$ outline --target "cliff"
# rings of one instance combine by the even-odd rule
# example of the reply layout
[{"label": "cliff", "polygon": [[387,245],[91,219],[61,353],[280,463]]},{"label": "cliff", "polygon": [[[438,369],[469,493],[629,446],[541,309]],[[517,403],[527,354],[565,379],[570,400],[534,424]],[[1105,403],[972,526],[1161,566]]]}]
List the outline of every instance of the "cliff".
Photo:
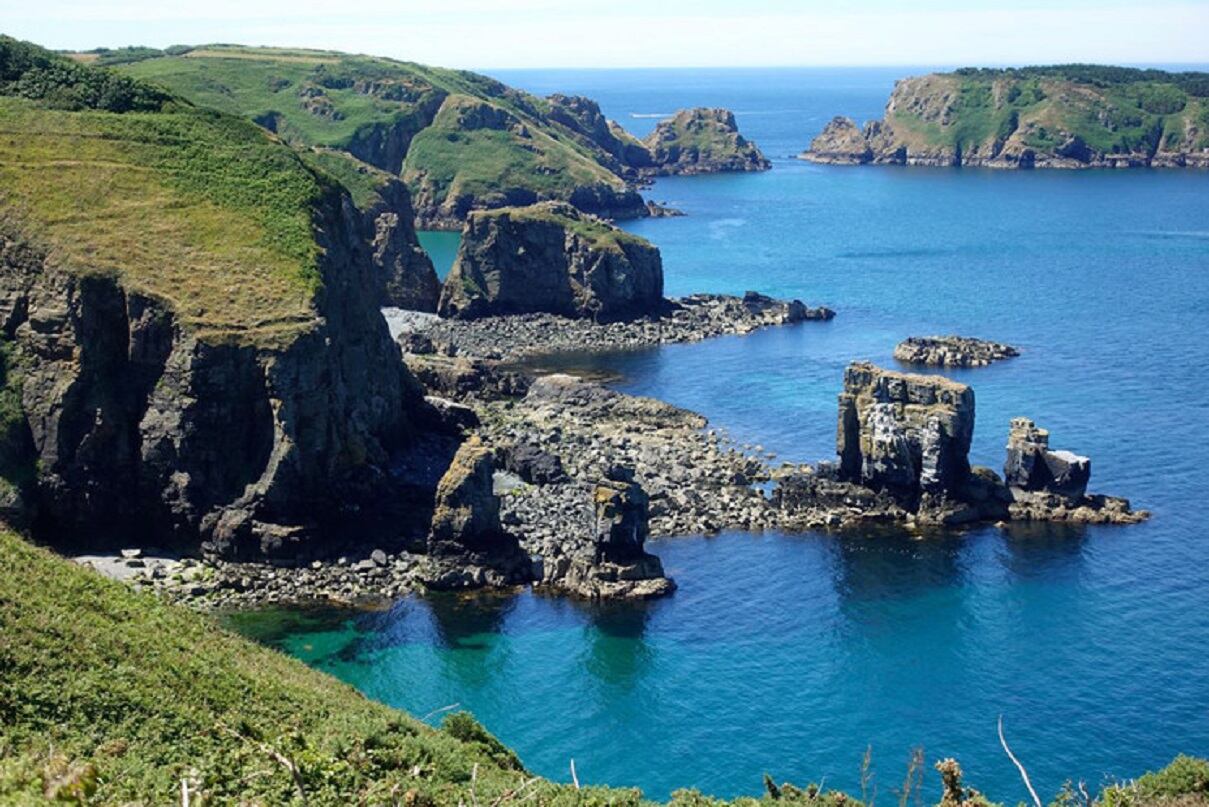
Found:
[{"label": "cliff", "polygon": [[815,162],[843,164],[890,164],[1016,168],[1159,167],[1209,167],[1209,74],[1081,65],[1011,69],[966,69],[905,79],[897,82],[882,119],[868,123],[862,130],[850,118],[838,117],[829,122],[802,157]]},{"label": "cliff", "polygon": [[138,101],[112,113],[114,92],[91,95],[84,90],[111,74],[71,65],[32,47],[0,39],[0,128],[0,339],[5,345],[9,435],[10,483],[37,534],[79,546],[147,543],[238,557],[318,554],[361,530],[397,541],[408,528],[426,529],[432,495],[390,475],[391,456],[412,446],[419,423],[431,415],[380,317],[373,228],[342,186],[307,166],[296,153],[247,121],[184,104],[124,78]]},{"label": "cliff", "polygon": [[476,212],[468,218],[455,264],[443,286],[439,308],[443,316],[471,319],[500,314],[545,313],[604,321],[628,319],[659,311],[662,307],[663,274],[659,251],[650,243],[563,203],[548,203],[526,207]]},{"label": "cliff", "polygon": [[646,172],[657,175],[688,174],[767,170],[772,166],[755,144],[748,141],[739,133],[733,113],[724,109],[695,108],[680,111],[670,118],[659,122],[653,132],[643,142],[650,154],[652,167]]}]

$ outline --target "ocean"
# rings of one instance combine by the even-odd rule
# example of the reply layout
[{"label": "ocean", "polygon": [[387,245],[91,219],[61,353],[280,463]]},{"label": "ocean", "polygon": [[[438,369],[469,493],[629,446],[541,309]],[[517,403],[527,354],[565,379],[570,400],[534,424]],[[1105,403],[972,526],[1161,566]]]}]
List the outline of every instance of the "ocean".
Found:
[{"label": "ocean", "polygon": [[[1155,515],[1139,527],[984,528],[924,541],[901,536],[741,534],[663,539],[650,544],[681,588],[672,598],[648,604],[596,606],[537,595],[404,599],[387,613],[305,612],[263,614],[238,620],[244,630],[352,683],[368,695],[422,716],[453,704],[470,711],[539,774],[567,781],[572,758],[581,781],[636,786],[655,799],[686,786],[721,796],[759,793],[762,775],[860,792],[861,760],[868,748],[879,799],[894,801],[913,748],[926,749],[928,795],[940,792],[932,761],[958,757],[971,784],[1006,804],[1028,798],[1016,771],[998,744],[997,718],[1044,798],[1070,778],[1097,785],[1161,766],[1178,753],[1209,754],[1209,382],[1209,174],[1194,171],[994,172],[988,170],[817,166],[793,159],[834,114],[877,118],[895,79],[929,68],[882,69],[495,71],[496,78],[531,91],[586,94],[635,134],[647,134],[658,117],[689,105],[727,106],[775,165],[767,173],[663,179],[647,195],[685,211],[686,217],[625,223],[662,248],[668,293],[762,291],[836,309],[835,320],[634,353],[567,358],[565,366],[610,371],[618,388],[695,409],[736,438],[800,462],[834,455],[836,400],[844,365],[858,358],[893,366],[892,347],[905,336],[956,333],[1013,343],[1023,355],[991,367],[948,373],[974,387],[978,406],[972,461],[1000,468],[1010,418],[1024,414],[1052,432],[1052,445],[1092,457],[1092,490],[1128,497]],[[424,235],[440,269],[451,263],[457,236]]]}]

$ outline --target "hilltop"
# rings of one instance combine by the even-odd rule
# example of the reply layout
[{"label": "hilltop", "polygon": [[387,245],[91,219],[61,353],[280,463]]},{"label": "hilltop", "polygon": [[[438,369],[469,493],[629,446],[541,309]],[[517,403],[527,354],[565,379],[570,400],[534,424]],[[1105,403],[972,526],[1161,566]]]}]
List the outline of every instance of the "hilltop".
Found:
[{"label": "hilltop", "polygon": [[[126,75],[153,82],[195,103],[248,117],[294,145],[342,150],[379,169],[404,178],[413,197],[419,226],[457,230],[471,209],[523,205],[546,200],[568,201],[585,212],[613,219],[646,216],[649,209],[636,189],[644,177],[681,172],[682,148],[669,155],[637,139],[603,115],[594,100],[576,96],[538,97],[479,74],[369,56],[310,50],[210,45],[157,51],[146,47],[74,55],[79,59],[114,65]],[[690,163],[690,172],[744,168],[752,161],[752,146],[737,136],[732,118],[722,117],[723,131],[704,149],[709,159]],[[726,150],[733,149],[740,157],[729,158]],[[755,165],[767,168],[761,155]]]},{"label": "hilltop", "polygon": [[1169,73],[1164,71],[1090,65],[1066,65],[1012,69],[968,69],[904,79],[897,83],[881,120],[869,122],[862,131],[851,119],[838,117],[831,121],[802,156],[816,162],[851,164],[879,163],[1005,167],[1209,167],[1209,73]]},{"label": "hilltop", "polygon": [[411,445],[428,412],[379,313],[386,269],[422,257],[410,226],[374,214],[372,198],[392,183],[407,197],[396,179],[366,176],[355,192],[368,207],[362,211],[320,155],[303,155],[246,119],[197,106],[144,82],[73,62],[26,43],[0,37],[0,350],[3,356],[0,460],[0,511],[67,545],[147,540],[188,550],[251,555],[313,551],[338,535],[353,511],[370,516],[394,500],[393,537],[409,519],[424,523],[424,490],[410,498],[384,473],[390,455]]}]

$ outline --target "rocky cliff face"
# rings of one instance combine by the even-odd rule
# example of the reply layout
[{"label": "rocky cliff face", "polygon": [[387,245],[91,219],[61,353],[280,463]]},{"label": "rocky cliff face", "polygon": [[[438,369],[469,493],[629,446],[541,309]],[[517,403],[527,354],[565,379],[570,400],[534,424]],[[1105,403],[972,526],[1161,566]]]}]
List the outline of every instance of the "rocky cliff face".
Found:
[{"label": "rocky cliff face", "polygon": [[1209,100],[1205,96],[1204,74],[1175,74],[1119,68],[1074,65],[1002,70],[966,70],[904,79],[896,83],[881,120],[870,122],[861,130],[850,118],[838,117],[829,122],[802,157],[815,162],[839,164],[888,164],[1014,168],[1161,167],[1209,167]]},{"label": "rocky cliff face", "polygon": [[491,450],[475,435],[461,445],[437,487],[435,510],[427,546],[430,567],[426,573],[430,587],[447,589],[527,583],[531,579],[530,559],[520,548],[516,537],[505,532],[500,523],[500,504],[493,491],[494,462]]},{"label": "rocky cliff face", "polygon": [[429,257],[419,244],[414,225],[414,215],[410,197],[404,184],[392,179],[379,189],[375,199],[365,211],[372,233],[372,259],[377,271],[380,305],[427,312],[435,312],[440,294],[440,283]]},{"label": "rocky cliff face", "polygon": [[769,169],[771,165],[755,144],[748,141],[739,133],[733,113],[724,109],[696,108],[678,111],[672,118],[660,121],[655,130],[643,142],[651,156],[652,168],[646,172],[658,175],[691,174],[738,171],[760,171]]},{"label": "rocky cliff face", "polygon": [[204,340],[180,325],[167,304],[125,289],[111,276],[67,271],[10,231],[0,241],[0,321],[22,364],[22,401],[37,470],[28,492],[38,531],[77,546],[150,543],[232,557],[320,555],[349,535],[368,530],[397,540],[410,523],[426,525],[432,492],[409,491],[389,474],[389,457],[410,444],[426,411],[418,386],[407,372],[377,310],[365,219],[346,196],[333,192],[317,207],[315,227],[324,252],[320,264],[324,285],[312,327],[275,345]]},{"label": "rocky cliff face", "polygon": [[657,311],[662,304],[663,275],[659,251],[644,240],[630,235],[567,204],[547,203],[539,205],[472,214],[466,222],[457,260],[442,289],[438,312],[447,317],[476,318],[500,314],[548,313],[606,321],[626,319]]},{"label": "rocky cliff face", "polygon": [[974,428],[974,393],[968,386],[937,376],[910,375],[884,370],[868,363],[854,363],[845,370],[843,391],[840,395],[837,440],[841,478],[879,490],[886,490],[906,501],[917,501],[924,494],[953,497],[961,490],[969,475],[968,453]]}]

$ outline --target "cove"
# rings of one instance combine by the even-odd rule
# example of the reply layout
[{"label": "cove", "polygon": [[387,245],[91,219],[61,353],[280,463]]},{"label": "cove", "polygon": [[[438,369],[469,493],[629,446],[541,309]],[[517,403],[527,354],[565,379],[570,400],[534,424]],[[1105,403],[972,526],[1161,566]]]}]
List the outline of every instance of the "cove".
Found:
[{"label": "cove", "polygon": [[612,116],[638,130],[639,114],[702,103],[728,106],[776,164],[768,174],[662,179],[648,195],[686,210],[687,217],[626,223],[662,248],[668,293],[758,291],[836,308],[836,320],[636,353],[559,357],[547,367],[608,373],[622,391],[659,397],[703,413],[742,442],[758,443],[795,462],[828,458],[834,453],[835,403],[844,364],[863,357],[893,368],[892,346],[907,335],[953,332],[1015,343],[1022,356],[987,368],[948,374],[974,387],[979,411],[971,460],[999,467],[1009,418],[1025,414],[1051,430],[1056,444],[1092,457],[1092,488],[1125,495],[1155,514],[1147,524],[1124,528],[978,530],[919,542],[906,536],[737,534],[663,539],[650,544],[681,588],[672,598],[651,604],[601,607],[527,593],[474,599],[410,598],[385,613],[312,612],[241,615],[240,628],[421,717],[454,702],[469,710],[539,773],[567,781],[572,756],[583,781],[639,786],[655,799],[685,785],[723,796],[759,792],[761,775],[858,790],[860,758],[870,744],[881,799],[902,781],[911,747],[923,745],[929,761],[957,755],[971,784],[1005,802],[1028,797],[994,735],[998,714],[1044,798],[1068,778],[1134,775],[1183,753],[1209,750],[1209,546],[1204,520],[1209,414],[1203,367],[1209,336],[1209,176],[1195,172],[1018,172],[813,166],[789,159],[832,114],[874,117],[897,71],[767,71],[723,77],[662,70],[639,81],[626,70],[500,76],[528,90],[588,93]]}]

